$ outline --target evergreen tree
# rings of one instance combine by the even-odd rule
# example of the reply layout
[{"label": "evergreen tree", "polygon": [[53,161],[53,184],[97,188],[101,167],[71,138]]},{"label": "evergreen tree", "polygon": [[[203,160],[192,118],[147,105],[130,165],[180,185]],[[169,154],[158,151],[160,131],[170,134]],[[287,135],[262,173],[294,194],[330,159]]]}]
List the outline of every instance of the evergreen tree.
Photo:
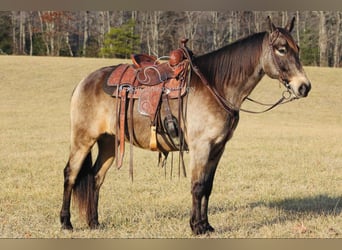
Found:
[{"label": "evergreen tree", "polygon": [[104,43],[103,47],[100,52],[100,56],[105,57],[114,58],[112,57],[121,58],[129,58],[130,54],[138,52],[139,39],[138,35],[134,34],[135,20],[130,19],[127,23],[115,28],[111,28],[109,32],[105,36]]},{"label": "evergreen tree", "polygon": [[300,52],[300,56],[302,64],[305,65],[319,66],[319,57],[320,59],[319,52],[319,48],[316,41],[318,41],[318,35],[314,32],[310,30],[306,30],[306,31],[302,33],[300,41],[301,41],[300,48],[301,48]]}]

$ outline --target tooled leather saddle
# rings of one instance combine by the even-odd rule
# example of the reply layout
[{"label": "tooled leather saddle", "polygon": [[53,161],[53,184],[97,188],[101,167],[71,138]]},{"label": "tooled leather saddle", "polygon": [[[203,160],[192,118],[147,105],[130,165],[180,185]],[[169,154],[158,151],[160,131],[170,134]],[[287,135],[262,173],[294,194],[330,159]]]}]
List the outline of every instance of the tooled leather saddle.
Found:
[{"label": "tooled leather saddle", "polygon": [[[108,75],[107,79],[103,86],[105,92],[115,98],[121,99],[117,104],[116,148],[117,153],[120,146],[120,151],[117,155],[117,167],[121,168],[123,160],[127,117],[127,111],[133,116],[133,100],[138,101],[138,110],[141,115],[148,116],[151,122],[150,150],[158,150],[158,144],[156,135],[156,131],[158,112],[160,111],[161,103],[164,103],[166,114],[166,120],[164,123],[168,127],[167,131],[171,139],[176,136],[180,136],[177,130],[180,126],[177,125],[168,103],[169,99],[178,99],[180,107],[182,104],[182,97],[186,95],[187,91],[187,82],[189,74],[190,65],[192,52],[186,46],[187,39],[181,39],[182,46],[175,50],[171,51],[169,61],[161,62],[152,56],[144,54],[132,55],[133,64],[121,64],[114,68],[112,72]],[[133,125],[128,128],[128,135],[131,147],[133,143]],[[132,170],[132,163],[130,163],[130,173]],[[182,145],[179,145],[179,150],[182,151]],[[129,103],[127,109],[127,100]],[[178,123],[181,117],[179,116]]]}]

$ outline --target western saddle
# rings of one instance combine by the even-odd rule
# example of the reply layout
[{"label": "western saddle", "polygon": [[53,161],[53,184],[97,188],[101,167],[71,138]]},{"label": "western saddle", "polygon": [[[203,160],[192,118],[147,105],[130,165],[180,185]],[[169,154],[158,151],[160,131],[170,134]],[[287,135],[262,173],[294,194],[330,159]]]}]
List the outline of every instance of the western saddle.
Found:
[{"label": "western saddle", "polygon": [[[132,118],[133,114],[133,100],[138,101],[138,110],[140,114],[150,118],[151,124],[150,149],[154,151],[158,150],[160,155],[159,160],[161,159],[161,151],[166,158],[168,153],[163,151],[159,146],[156,135],[157,131],[157,126],[160,126],[160,112],[162,103],[163,103],[166,116],[163,124],[164,132],[172,143],[175,149],[179,151],[182,157],[182,151],[188,149],[180,128],[180,121],[182,117],[183,103],[183,97],[187,94],[189,76],[192,53],[186,46],[187,39],[181,39],[181,48],[171,51],[168,61],[161,62],[153,56],[143,54],[131,55],[133,64],[121,64],[114,68],[108,77],[103,86],[105,92],[115,98],[121,99],[117,102],[116,113],[117,118],[115,147],[117,160],[116,161],[118,169],[122,166],[125,149],[125,137],[129,138],[131,148],[130,167],[130,175],[132,179],[133,177],[132,147],[134,138],[133,123],[133,119],[129,119],[131,124],[127,127],[127,112]],[[178,99],[178,121],[172,113],[169,104],[169,99]],[[163,165],[166,163],[164,159]]]}]

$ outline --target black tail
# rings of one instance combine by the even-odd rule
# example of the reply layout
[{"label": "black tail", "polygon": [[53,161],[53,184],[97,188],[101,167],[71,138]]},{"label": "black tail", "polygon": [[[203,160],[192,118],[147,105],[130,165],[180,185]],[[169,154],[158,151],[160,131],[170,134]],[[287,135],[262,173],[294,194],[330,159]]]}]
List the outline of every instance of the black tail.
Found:
[{"label": "black tail", "polygon": [[91,220],[97,212],[95,206],[95,182],[94,175],[92,172],[92,157],[90,152],[85,159],[82,165],[80,172],[77,177],[75,184],[73,187],[73,197],[74,203],[78,205],[80,215],[86,219],[88,224],[89,224]]}]

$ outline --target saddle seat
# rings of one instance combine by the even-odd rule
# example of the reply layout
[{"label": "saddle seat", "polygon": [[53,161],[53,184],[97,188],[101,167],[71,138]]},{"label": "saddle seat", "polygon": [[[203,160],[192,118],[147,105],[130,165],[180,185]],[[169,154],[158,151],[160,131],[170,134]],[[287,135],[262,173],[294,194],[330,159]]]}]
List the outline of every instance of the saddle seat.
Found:
[{"label": "saddle seat", "polygon": [[151,66],[155,64],[159,64],[159,62],[156,57],[152,56],[153,55],[141,54],[132,54],[131,57],[133,64],[138,68],[143,68],[147,66]]}]

